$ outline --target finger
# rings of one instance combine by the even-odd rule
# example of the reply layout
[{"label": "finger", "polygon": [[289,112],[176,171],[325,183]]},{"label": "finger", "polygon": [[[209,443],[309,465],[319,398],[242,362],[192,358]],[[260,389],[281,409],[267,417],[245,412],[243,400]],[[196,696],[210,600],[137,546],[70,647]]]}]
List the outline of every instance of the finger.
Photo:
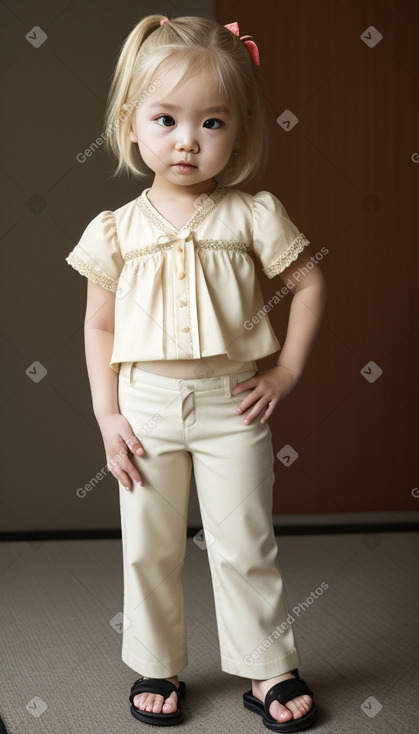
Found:
[{"label": "finger", "polygon": [[267,403],[265,411],[260,421],[261,424],[266,423],[268,420],[272,415],[279,401],[279,398],[273,398]]},{"label": "finger", "polygon": [[125,473],[131,477],[133,484],[138,483],[143,485],[143,481],[135,465],[127,459],[122,468],[125,472]]},{"label": "finger", "polygon": [[132,453],[137,455],[141,455],[144,453],[144,449],[141,443],[133,432],[123,439]]},{"label": "finger", "polygon": [[110,471],[119,466],[123,460],[128,454],[127,446],[123,442],[120,446],[113,448],[108,448],[107,459],[107,466]]},{"label": "finger", "polygon": [[252,388],[256,386],[254,384],[250,384],[250,381],[254,379],[253,378],[249,378],[249,380],[246,380],[237,384],[231,389],[231,394],[233,395],[240,394]]},{"label": "finger", "polygon": [[264,396],[258,396],[255,389],[248,395],[237,405],[236,410],[237,413],[243,413],[246,409],[250,407],[258,400]]},{"label": "finger", "polygon": [[244,418],[243,423],[247,425],[250,423],[264,410],[266,403],[263,402],[263,398],[261,398],[254,406],[252,410],[248,413],[246,417]]},{"label": "finger", "polygon": [[268,403],[265,412],[260,420],[260,424],[262,424],[266,423],[272,414],[273,412],[273,407],[272,403]]},{"label": "finger", "polygon": [[113,476],[122,484],[127,491],[132,491],[133,487],[133,485],[130,478],[128,474],[120,469],[117,473],[112,472]]},{"label": "finger", "polygon": [[140,484],[142,487],[144,483],[143,480],[135,466],[128,460],[125,460],[124,465],[119,465],[115,470],[111,469],[110,470],[114,477],[129,491],[133,489],[136,483]]}]

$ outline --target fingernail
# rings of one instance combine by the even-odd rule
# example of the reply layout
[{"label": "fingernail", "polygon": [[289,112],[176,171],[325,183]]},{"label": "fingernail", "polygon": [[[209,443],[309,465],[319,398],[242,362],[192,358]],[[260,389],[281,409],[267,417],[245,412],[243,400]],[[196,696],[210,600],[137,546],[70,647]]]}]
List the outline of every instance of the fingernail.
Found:
[{"label": "fingernail", "polygon": [[239,407],[237,407],[236,410],[237,413],[240,413],[241,412],[241,408]]},{"label": "fingernail", "polygon": [[143,453],[143,449],[142,448],[138,448],[136,451],[137,454]]},{"label": "fingernail", "polygon": [[125,486],[124,488],[128,491],[130,491],[129,487]]}]

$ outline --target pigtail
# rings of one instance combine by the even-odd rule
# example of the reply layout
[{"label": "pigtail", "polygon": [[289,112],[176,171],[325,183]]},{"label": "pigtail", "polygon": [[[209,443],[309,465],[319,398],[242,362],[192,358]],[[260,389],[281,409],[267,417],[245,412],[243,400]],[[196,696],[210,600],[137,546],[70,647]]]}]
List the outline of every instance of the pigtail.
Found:
[{"label": "pigtail", "polygon": [[114,174],[116,177],[125,167],[121,154],[121,143],[123,139],[120,133],[120,127],[125,124],[129,124],[129,120],[133,110],[128,105],[132,86],[132,82],[135,77],[139,53],[144,43],[153,32],[161,28],[160,22],[165,16],[156,14],[145,17],[133,29],[122,44],[122,49],[119,56],[111,83],[107,100],[105,118],[106,145],[109,151],[115,154],[118,161],[118,166]]}]

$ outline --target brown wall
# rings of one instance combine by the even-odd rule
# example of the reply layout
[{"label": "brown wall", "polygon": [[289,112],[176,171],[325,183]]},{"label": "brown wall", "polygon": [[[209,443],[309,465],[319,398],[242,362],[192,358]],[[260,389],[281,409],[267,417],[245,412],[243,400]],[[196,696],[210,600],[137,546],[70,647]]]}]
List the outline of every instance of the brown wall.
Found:
[{"label": "brown wall", "polygon": [[[417,100],[419,59],[417,40],[419,8],[416,2],[335,0],[270,0],[260,3],[216,1],[216,19],[224,24],[238,20],[241,35],[251,34],[258,44],[271,133],[271,159],[265,174],[244,188],[251,193],[264,189],[272,191],[285,205],[291,217],[308,237],[312,256],[326,246],[329,252],[320,264],[328,285],[328,303],[321,330],[304,375],[292,393],[279,404],[270,421],[276,454],[287,443],[300,455],[288,468],[277,459],[274,513],[323,513],[417,510],[419,500],[410,493],[418,484],[418,313],[416,287],[418,269],[419,143],[417,135],[419,120]],[[285,337],[290,299],[289,295],[269,315],[281,344]],[[383,372],[375,382],[368,382],[360,371],[373,360]],[[275,121],[287,109],[299,119],[288,133]],[[381,41],[371,48],[360,39],[371,25],[383,35]],[[267,302],[281,283],[280,278],[262,281]],[[274,365],[278,355],[258,362],[261,369]]]},{"label": "brown wall", "polygon": [[[70,2],[22,0],[18,3],[0,4],[0,22],[5,31],[1,47],[0,85],[3,104],[1,145],[2,236],[1,339],[2,351],[1,408],[2,434],[1,447],[0,532],[48,531],[120,528],[117,481],[105,471],[106,461],[102,439],[93,413],[84,353],[83,325],[86,303],[87,282],[64,261],[91,219],[105,209],[115,209],[138,195],[147,184],[128,177],[110,178],[115,166],[101,146],[82,164],[75,157],[89,147],[104,131],[105,102],[120,44],[136,22],[150,12],[214,17],[213,0],[180,0],[175,11],[164,2],[145,0]],[[47,39],[36,48],[25,37],[37,25],[47,34]],[[191,525],[199,524],[196,495],[191,502]],[[93,487],[82,499],[76,495],[78,488]],[[33,362],[41,363],[34,375]]]}]

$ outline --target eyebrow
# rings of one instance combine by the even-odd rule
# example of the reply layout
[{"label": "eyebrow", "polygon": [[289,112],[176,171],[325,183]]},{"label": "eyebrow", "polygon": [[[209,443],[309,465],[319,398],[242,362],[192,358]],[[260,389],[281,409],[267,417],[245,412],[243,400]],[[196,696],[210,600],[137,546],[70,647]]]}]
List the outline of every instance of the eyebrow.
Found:
[{"label": "eyebrow", "polygon": [[[216,106],[208,108],[201,111],[205,114],[214,114],[219,113],[223,114],[230,115],[230,110],[225,106]],[[161,102],[156,103],[152,103],[149,107],[156,108],[161,108],[177,110],[182,108],[178,106],[169,103]]]}]

